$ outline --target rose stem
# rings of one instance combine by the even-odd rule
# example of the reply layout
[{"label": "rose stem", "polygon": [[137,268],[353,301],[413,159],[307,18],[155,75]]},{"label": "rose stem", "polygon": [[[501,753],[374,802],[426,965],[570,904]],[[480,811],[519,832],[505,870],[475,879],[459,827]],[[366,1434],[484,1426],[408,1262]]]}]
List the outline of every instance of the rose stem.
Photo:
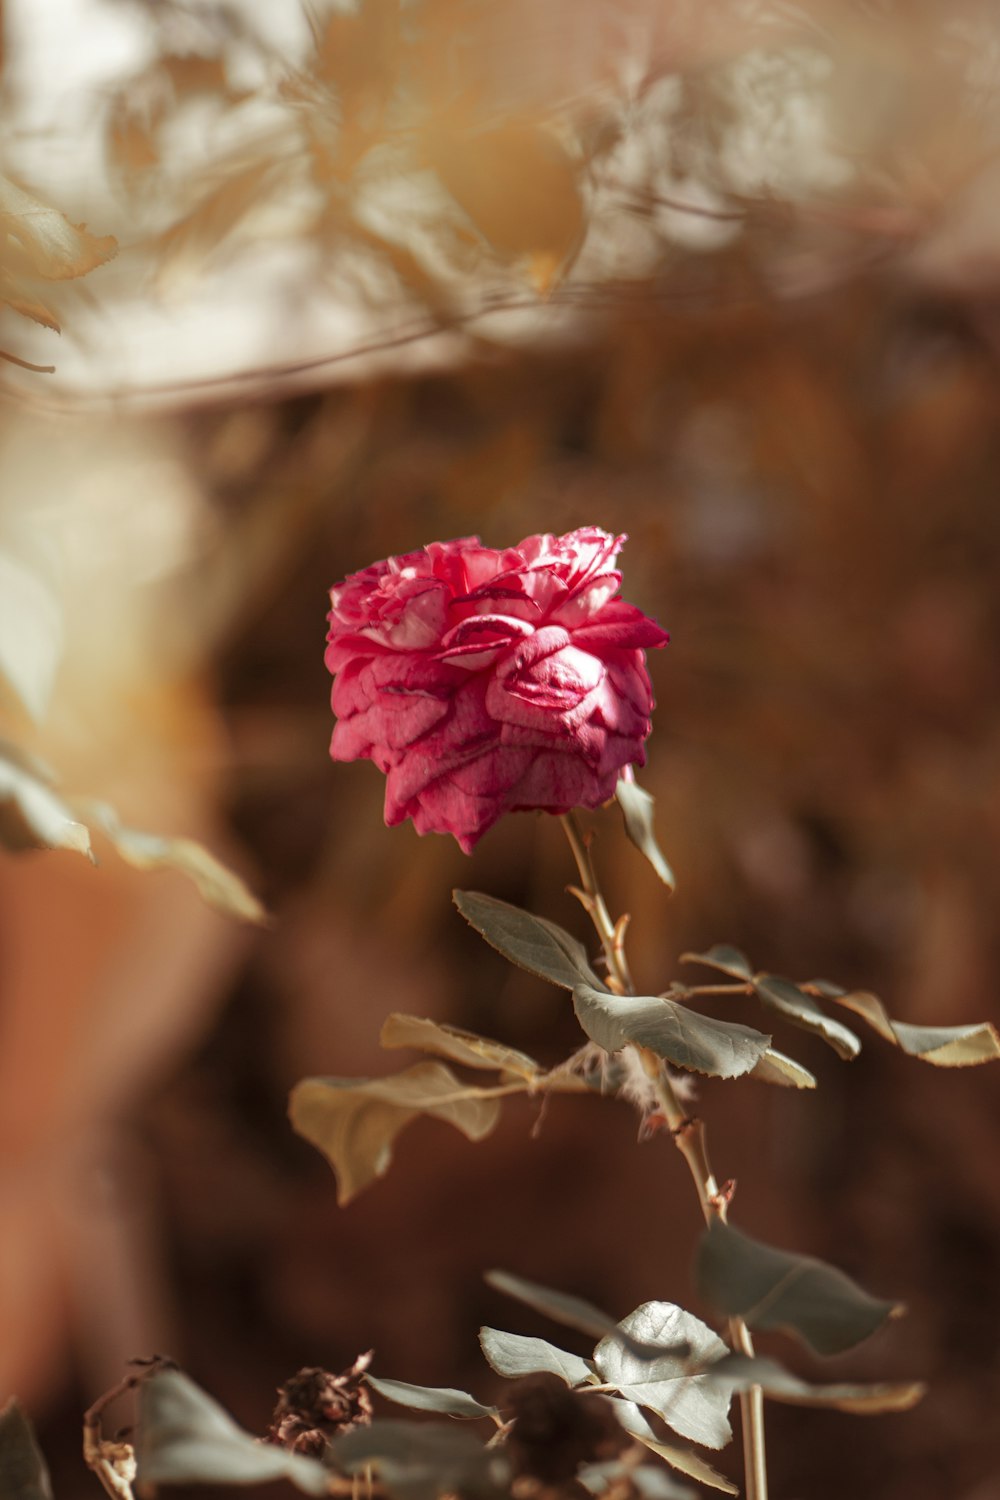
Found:
[{"label": "rose stem", "polygon": [[[706,1222],[726,1219],[729,1194],[720,1190],[710,1164],[703,1121],[688,1117],[658,1056],[645,1047],[635,1047],[645,1071],[656,1089],[657,1099],[672,1136],[688,1165]],[[559,815],[580,875],[581,889],[572,888],[593,921],[607,960],[609,987],[620,995],[635,994],[623,947],[624,923],[613,923],[600,890],[587,838],[583,834],[574,813]],[[746,1489],[747,1500],[767,1500],[768,1493],[762,1389],[756,1385],[740,1393]],[[741,1353],[752,1358],[754,1351],[751,1335],[741,1318],[729,1319],[730,1343]]]}]

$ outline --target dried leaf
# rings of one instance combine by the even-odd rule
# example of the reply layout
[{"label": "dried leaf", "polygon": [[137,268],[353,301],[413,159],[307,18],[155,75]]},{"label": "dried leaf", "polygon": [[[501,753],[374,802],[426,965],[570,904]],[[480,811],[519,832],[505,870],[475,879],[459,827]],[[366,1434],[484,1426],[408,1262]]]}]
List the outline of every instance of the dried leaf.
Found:
[{"label": "dried leaf", "polygon": [[380,1034],[380,1044],[387,1049],[413,1048],[435,1054],[474,1069],[497,1070],[531,1080],[541,1076],[542,1070],[536,1062],[521,1052],[468,1031],[428,1019],[393,1012],[386,1018]]},{"label": "dried leaf", "polygon": [[422,1062],[387,1079],[307,1079],[297,1084],[290,1097],[290,1116],[294,1129],[319,1148],[328,1159],[338,1179],[338,1202],[345,1204],[389,1169],[395,1138],[408,1123],[423,1113],[451,1124],[473,1141],[484,1139],[496,1125],[500,1110],[499,1101],[480,1089],[465,1087],[444,1063]]},{"label": "dried leaf", "polygon": [[804,1089],[813,1089],[818,1085],[814,1075],[796,1061],[773,1048],[769,1046],[754,1067],[749,1076],[760,1081],[774,1085]]},{"label": "dried leaf", "polygon": [[996,1060],[1000,1057],[1000,1036],[992,1023],[985,1022],[953,1027],[919,1026],[893,1020],[878,997],[868,992],[847,992],[827,981],[814,981],[814,988],[861,1017],[886,1040],[898,1046],[908,1055],[940,1067],[964,1067]]}]

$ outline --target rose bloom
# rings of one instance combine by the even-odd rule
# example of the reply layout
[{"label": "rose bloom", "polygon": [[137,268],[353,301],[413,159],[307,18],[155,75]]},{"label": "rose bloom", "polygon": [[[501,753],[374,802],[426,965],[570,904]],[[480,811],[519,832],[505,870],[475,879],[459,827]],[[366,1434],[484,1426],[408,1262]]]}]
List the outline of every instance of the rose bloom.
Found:
[{"label": "rose bloom", "polygon": [[643,649],[665,645],[668,635],[637,608],[617,598],[622,578],[613,564],[625,539],[592,527],[559,536],[536,535],[505,551],[486,547],[476,538],[461,538],[374,564],[332,588],[326,665],[333,675],[332,706],[337,718],[329,753],[337,761],[370,758],[386,775],[385,820],[390,826],[411,817],[418,832],[451,833],[466,852],[505,812],[538,809],[554,813],[597,806],[611,798],[623,767],[643,764],[653,702]]}]

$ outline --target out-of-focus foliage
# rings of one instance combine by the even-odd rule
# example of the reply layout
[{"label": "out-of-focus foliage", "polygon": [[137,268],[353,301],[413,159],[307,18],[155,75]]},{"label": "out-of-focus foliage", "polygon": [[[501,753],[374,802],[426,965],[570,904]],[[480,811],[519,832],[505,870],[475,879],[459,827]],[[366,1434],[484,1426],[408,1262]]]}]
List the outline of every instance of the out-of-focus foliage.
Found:
[{"label": "out-of-focus foliage", "polygon": [[[81,278],[116,254],[117,245],[113,236],[98,237],[88,232],[85,225],[73,226],[60,211],[37,198],[7,178],[0,175],[0,304],[58,333],[61,325],[45,289],[49,283]],[[4,353],[0,357],[17,362],[14,357]]]},{"label": "out-of-focus foliage", "polygon": [[[124,0],[99,20],[126,60],[87,117],[87,148],[102,213],[128,251],[99,286],[120,350],[92,348],[70,367],[72,384],[120,394],[121,370],[171,400],[212,382],[342,378],[339,361],[396,350],[395,358],[456,358],[475,342],[562,336],[649,292],[673,306],[744,297],[750,288],[798,298],[879,268],[949,291],[984,290],[993,282],[1000,238],[989,211],[998,107],[995,34],[983,5],[817,0],[802,3],[587,0],[536,7],[527,0],[359,0],[287,8],[271,17],[246,0],[199,9],[180,1]],[[232,320],[234,297],[248,326],[269,331],[269,359],[251,361]],[[233,336],[233,360],[196,348],[207,321]],[[19,140],[15,108],[7,132],[7,155],[31,162],[31,140]],[[169,354],[158,375],[141,338],[155,329]],[[262,277],[282,310],[269,324],[260,303]],[[79,327],[91,345],[100,324],[79,308]],[[419,346],[436,332],[450,336],[426,357]],[[171,317],[148,315],[158,299]]]},{"label": "out-of-focus foliage", "polygon": [[0,1412],[0,1494],[7,1500],[51,1500],[52,1492],[50,1480],[43,1456],[39,1450],[32,1425],[14,1399],[9,1399]]},{"label": "out-of-focus foliage", "polygon": [[[90,1398],[137,1349],[171,1347],[247,1422],[292,1361],[320,1345],[336,1367],[373,1342],[393,1374],[477,1388],[468,1327],[500,1317],[477,1278],[495,1260],[622,1307],[687,1284],[686,1232],[661,1192],[673,1159],[661,1140],[636,1148],[629,1112],[560,1098],[542,1116],[516,1100],[483,1145],[419,1119],[397,1143],[398,1170],[345,1213],[335,1209],[328,1168],[287,1130],[286,1088],[305,1073],[378,1072],[378,1024],[389,1007],[490,1034],[549,1063],[570,1042],[568,998],[492,959],[441,898],[451,884],[484,886],[584,934],[571,903],[548,905],[570,874],[555,829],[523,816],[494,831],[473,872],[454,850],[380,827],[378,778],[352,767],[333,780],[321,645],[325,590],[334,577],[431,538],[478,531],[490,542],[595,522],[630,531],[629,589],[674,632],[660,664],[648,783],[679,888],[671,903],[634,851],[602,831],[596,850],[606,885],[631,912],[635,973],[652,988],[684,944],[706,948],[724,932],[777,974],[828,973],[877,990],[897,1024],[928,1028],[988,1014],[1000,961],[995,914],[1000,838],[995,156],[996,16],[980,4],[606,5],[478,7],[489,42],[446,51],[439,65],[487,82],[454,125],[456,166],[409,121],[398,154],[363,144],[388,118],[381,46],[346,48],[358,20],[318,33],[377,76],[348,143],[314,37],[260,46],[243,8],[118,4],[100,11],[141,19],[147,51],[43,136],[20,131],[6,71],[4,173],[125,249],[79,281],[44,285],[64,327],[55,378],[5,370],[8,392],[41,406],[51,388],[131,403],[140,384],[170,383],[175,422],[4,425],[3,493],[21,512],[30,500],[77,568],[56,576],[22,536],[4,549],[59,601],[64,654],[49,696],[46,746],[25,719],[16,737],[134,823],[240,841],[279,923],[253,944],[171,881],[61,856],[0,861],[4,916],[0,1064],[0,1302],[3,1374],[41,1407],[71,1364]],[[995,1085],[981,1069],[950,1076],[873,1045],[848,1070],[806,1033],[796,1047],[822,1083],[816,1095],[705,1083],[720,1166],[738,1176],[741,1221],[779,1243],[806,1246],[906,1299],[912,1314],[887,1332],[898,1366],[931,1378],[919,1419],[856,1432],[809,1410],[768,1414],[777,1486],[821,1498],[853,1485],[889,1500],[984,1500],[996,1471],[999,1216]],[[463,183],[475,154],[564,185],[539,256]],[[244,401],[217,373],[321,361],[300,379],[341,389],[295,399],[293,376],[256,378],[268,400]],[[55,336],[8,311],[1,343],[48,364]],[[117,184],[75,168],[87,125],[117,154]],[[564,205],[575,194],[584,241],[538,292],[575,222]],[[52,1420],[75,1449],[81,1392]],[[199,413],[201,375],[227,403]],[[317,305],[361,315],[320,324]],[[631,1409],[651,1446],[669,1440]],[[232,344],[222,305],[250,336]],[[751,999],[732,1018],[761,1024]]]}]

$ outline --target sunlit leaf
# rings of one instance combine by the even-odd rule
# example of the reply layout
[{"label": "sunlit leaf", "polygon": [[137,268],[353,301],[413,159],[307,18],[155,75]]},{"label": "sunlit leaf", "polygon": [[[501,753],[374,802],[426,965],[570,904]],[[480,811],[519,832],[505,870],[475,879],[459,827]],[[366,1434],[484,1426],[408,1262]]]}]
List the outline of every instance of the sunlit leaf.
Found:
[{"label": "sunlit leaf", "polygon": [[686,1006],[661,997],[633,996],[622,997],[581,984],[574,989],[574,1005],[579,1022],[590,1039],[609,1052],[616,1052],[629,1043],[644,1046],[677,1067],[723,1078],[731,1078],[750,1073],[768,1050],[772,1038],[745,1026],[704,1016]]},{"label": "sunlit leaf", "polygon": [[37,721],[44,717],[63,643],[62,614],[56,597],[43,579],[21,559],[4,550],[0,552],[0,672],[31,716]]},{"label": "sunlit leaf", "polygon": [[642,1305],[620,1322],[619,1330],[646,1344],[686,1345],[689,1352],[683,1357],[667,1354],[652,1361],[636,1359],[617,1339],[604,1338],[594,1352],[594,1363],[604,1382],[615,1386],[624,1398],[656,1411],[678,1435],[715,1450],[725,1445],[732,1435],[727,1415],[731,1395],[706,1377],[691,1371],[726,1355],[726,1346],[706,1324],[672,1303],[652,1301]]},{"label": "sunlit leaf", "polygon": [[812,1384],[804,1381],[787,1370],[776,1360],[730,1353],[718,1361],[709,1372],[709,1379],[728,1387],[732,1394],[759,1385],[769,1398],[789,1404],[829,1408],[862,1415],[902,1411],[912,1408],[925,1395],[926,1387],[920,1382],[861,1384]]},{"label": "sunlit leaf", "polygon": [[474,1069],[498,1070],[529,1079],[538,1077],[543,1071],[534,1060],[517,1050],[462,1029],[428,1019],[393,1012],[386,1018],[380,1034],[380,1044],[387,1049],[412,1048],[435,1054]]},{"label": "sunlit leaf", "polygon": [[672,891],[675,887],[675,879],[672,871],[656,840],[653,816],[654,798],[634,781],[619,777],[615,793],[616,798],[622,810],[627,836],[645,857],[663,883]]},{"label": "sunlit leaf", "polygon": [[14,1400],[10,1400],[0,1411],[0,1500],[52,1500],[52,1491],[47,1467],[36,1441],[31,1423]]},{"label": "sunlit leaf", "polygon": [[849,1060],[857,1056],[861,1049],[860,1041],[852,1031],[834,1018],[828,1016],[817,1002],[792,982],[779,976],[763,974],[754,978],[753,987],[761,1002],[769,1009],[781,1015],[793,1025],[817,1034],[833,1048],[842,1059]]},{"label": "sunlit leaf", "polygon": [[817,1081],[814,1075],[796,1061],[773,1048],[769,1047],[755,1065],[749,1076],[759,1081],[774,1085],[804,1089],[812,1089],[816,1087]]},{"label": "sunlit leaf", "polygon": [[484,1500],[505,1495],[510,1477],[509,1462],[502,1449],[485,1447],[468,1429],[443,1424],[420,1424],[397,1421],[377,1421],[366,1427],[359,1427],[335,1439],[331,1445],[332,1461],[351,1474],[370,1466],[388,1493],[396,1500],[436,1500],[437,1495],[459,1495]]},{"label": "sunlit leaf", "polygon": [[46,769],[26,757],[15,747],[0,741],[0,845],[14,851],[32,848],[67,849],[93,859],[89,831],[64,801],[51,790]]},{"label": "sunlit leaf", "polygon": [[636,1403],[616,1397],[606,1397],[616,1418],[625,1431],[680,1472],[700,1483],[728,1494],[738,1494],[737,1487],[721,1475],[694,1450],[670,1442],[657,1432]]},{"label": "sunlit leaf", "polygon": [[444,1063],[425,1061],[388,1078],[372,1080],[321,1078],[303,1080],[292,1090],[289,1113],[295,1130],[324,1152],[338,1179],[338,1200],[342,1205],[389,1170],[395,1137],[411,1121],[423,1113],[453,1125],[471,1140],[480,1141],[492,1131],[500,1115],[499,1101],[463,1084]]},{"label": "sunlit leaf", "polygon": [[827,997],[846,1007],[866,1021],[886,1040],[898,1046],[909,1055],[940,1067],[959,1067],[979,1064],[1000,1058],[1000,1036],[992,1023],[984,1022],[958,1026],[919,1026],[893,1020],[878,997],[868,992],[847,992],[828,981],[815,981],[813,986]]},{"label": "sunlit leaf", "polygon": [[113,809],[106,804],[83,799],[74,799],[74,808],[78,808],[92,827],[99,827],[126,862],[141,870],[170,869],[182,874],[192,881],[203,901],[228,915],[250,922],[263,923],[268,918],[265,909],[242,879],[222,863],[197,841],[184,837],[167,837],[126,828],[122,825]]},{"label": "sunlit leaf", "polygon": [[727,944],[716,944],[703,953],[685,952],[680,957],[681,962],[698,963],[717,970],[735,979],[750,981],[753,977],[753,970],[747,958],[739,949]]},{"label": "sunlit leaf", "polygon": [[659,1342],[650,1343],[632,1334],[613,1318],[587,1301],[500,1270],[485,1273],[485,1281],[494,1288],[562,1324],[598,1338],[608,1336],[618,1341],[640,1360],[650,1360],[667,1353],[688,1353],[687,1344],[678,1347],[673,1341],[668,1347]]},{"label": "sunlit leaf", "polygon": [[832,1355],[853,1347],[877,1330],[886,1320],[903,1312],[900,1305],[872,1297],[838,1269],[814,1258],[785,1252],[759,1242],[717,1219],[701,1235],[695,1271],[700,1294],[722,1313],[740,1317],[751,1327],[792,1331],[819,1354]]},{"label": "sunlit leaf", "polygon": [[139,1484],[257,1484],[285,1478],[307,1493],[321,1496],[328,1488],[329,1473],[318,1461],[257,1440],[237,1426],[227,1412],[185,1375],[175,1370],[163,1370],[140,1386],[139,1419],[135,1443]]},{"label": "sunlit leaf", "polygon": [[558,925],[493,897],[475,892],[454,891],[453,900],[461,914],[490,944],[513,963],[564,988],[573,989],[582,982],[599,991],[604,987],[591,968],[583,945]]},{"label": "sunlit leaf", "polygon": [[470,1419],[497,1416],[497,1407],[483,1405],[470,1395],[454,1388],[425,1387],[391,1379],[377,1378],[369,1374],[365,1376],[366,1381],[376,1392],[394,1403],[413,1409],[459,1418]]},{"label": "sunlit leaf", "polygon": [[589,1362],[542,1339],[507,1332],[486,1326],[480,1328],[479,1339],[486,1360],[496,1372],[508,1378],[517,1378],[538,1373],[552,1373],[570,1386],[576,1386],[589,1380],[592,1368]]}]

